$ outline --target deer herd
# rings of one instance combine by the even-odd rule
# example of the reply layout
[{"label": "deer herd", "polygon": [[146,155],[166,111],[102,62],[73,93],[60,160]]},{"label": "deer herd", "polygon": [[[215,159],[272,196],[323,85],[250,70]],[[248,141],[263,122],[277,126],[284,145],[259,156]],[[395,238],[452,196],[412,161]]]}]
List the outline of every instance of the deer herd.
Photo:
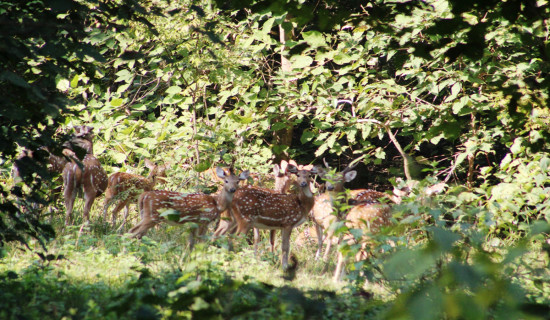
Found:
[{"label": "deer herd", "polygon": [[[232,169],[215,168],[215,175],[224,185],[217,194],[185,193],[155,189],[157,183],[165,177],[169,164],[159,165],[145,159],[145,166],[150,169],[147,177],[133,174],[118,172],[108,176],[93,152],[93,128],[86,126],[77,126],[71,140],[64,144],[63,157],[50,155],[48,170],[62,174],[66,212],[65,224],[71,223],[74,202],[77,194],[83,194],[84,202],[83,217],[87,222],[94,200],[104,193],[103,217],[106,222],[109,207],[116,202],[110,221],[115,228],[118,213],[125,207],[124,216],[119,230],[123,230],[128,217],[130,203],[137,202],[141,221],[128,231],[133,237],[140,238],[159,223],[180,224],[192,222],[197,226],[190,235],[190,247],[195,243],[196,238],[205,234],[210,224],[219,222],[213,237],[236,233],[243,235],[254,229],[254,250],[256,254],[261,229],[270,230],[271,251],[275,247],[275,231],[281,230],[282,266],[285,271],[288,267],[291,232],[309,219],[314,227],[306,227],[302,233],[296,237],[296,242],[303,242],[315,233],[317,244],[316,259],[320,259],[324,243],[326,247],[322,258],[327,259],[331,251],[331,246],[342,242],[353,243],[360,241],[363,250],[369,242],[368,235],[376,233],[392,223],[391,204],[400,202],[401,193],[388,194],[367,189],[345,190],[344,184],[353,180],[357,174],[352,164],[340,172],[331,170],[325,161],[324,167],[302,166],[291,160],[275,164],[273,169],[274,189],[239,183],[248,180],[251,175],[247,169],[236,176]],[[350,229],[360,229],[365,232],[359,239],[348,233],[335,238],[334,225],[339,220]],[[345,268],[345,256],[338,251],[337,264],[333,279],[339,280]],[[324,182],[324,193],[315,196],[312,188],[316,175]],[[13,172],[17,175],[17,165]]]}]

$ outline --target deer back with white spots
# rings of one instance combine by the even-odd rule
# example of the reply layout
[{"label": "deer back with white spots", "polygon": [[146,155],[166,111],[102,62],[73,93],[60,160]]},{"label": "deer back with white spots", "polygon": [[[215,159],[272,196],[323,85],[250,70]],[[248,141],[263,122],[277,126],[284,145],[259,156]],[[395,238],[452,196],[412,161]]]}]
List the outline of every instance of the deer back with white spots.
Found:
[{"label": "deer back with white spots", "polygon": [[[350,213],[361,214],[360,208],[368,208],[370,209],[364,211],[367,219],[374,219],[378,209],[367,207],[370,205],[378,205],[388,200],[395,201],[392,196],[385,193],[367,189],[358,189],[349,191],[349,199],[346,198],[344,184],[353,180],[358,173],[353,169],[356,165],[350,165],[339,173],[329,174],[327,169],[320,174],[325,180],[325,193],[315,198],[315,204],[311,212],[311,218],[315,225],[318,243],[318,248],[315,256],[319,259],[323,244],[326,240],[327,244],[323,258],[327,259],[334,241],[333,236],[334,231],[328,227],[337,219],[341,219],[346,215],[336,211],[336,202],[339,201],[355,206],[350,209]],[[379,216],[384,216],[386,213],[386,205],[379,208]],[[326,238],[323,239],[324,230],[327,230]],[[330,169],[326,161],[325,166]]]},{"label": "deer back with white spots", "polygon": [[[224,184],[223,188],[216,198],[210,195],[200,193],[192,194],[188,194],[170,191],[148,191],[141,194],[138,201],[141,218],[141,222],[129,231],[135,237],[140,238],[144,236],[148,230],[163,221],[181,224],[188,222],[193,222],[198,224],[196,231],[192,233],[190,241],[192,246],[194,242],[194,237],[198,235],[203,235],[210,223],[219,218],[221,212],[225,210],[231,205],[235,193],[238,189],[240,181],[248,179],[249,171],[244,171],[238,176],[234,175],[231,171],[228,172],[218,167],[216,170],[219,178],[223,180]],[[175,221],[171,219],[167,219],[160,214],[169,209],[177,219]]]},{"label": "deer back with white spots", "polygon": [[[73,160],[67,163],[64,168],[62,173],[64,185],[64,197],[66,209],[66,216],[65,223],[69,224],[71,219],[75,199],[80,190],[83,191],[85,203],[83,213],[85,221],[89,221],[89,213],[95,199],[104,192],[107,187],[108,182],[107,175],[100,162],[93,154],[93,128],[85,126],[75,127],[76,132],[75,137],[70,141],[71,147],[64,150],[64,154]],[[73,145],[85,151],[85,155],[81,161],[74,151]]]},{"label": "deer back with white spots", "polygon": [[136,200],[141,193],[147,191],[152,191],[159,180],[166,176],[165,172],[169,165],[159,165],[145,158],[145,166],[150,169],[148,176],[144,177],[139,175],[122,172],[118,172],[114,173],[109,177],[107,190],[105,192],[105,196],[103,212],[104,221],[106,221],[107,212],[110,205],[116,202],[118,202],[112,212],[112,225],[115,226],[116,222],[116,218],[121,209],[125,208],[122,225],[119,227],[119,231],[123,229],[127,220],[129,211],[130,203]]},{"label": "deer back with white spots", "polygon": [[235,195],[235,198],[231,207],[231,211],[234,220],[237,224],[237,232],[241,234],[245,234],[253,227],[261,229],[278,230],[282,230],[282,265],[285,270],[288,266],[288,256],[290,248],[289,242],[292,229],[303,223],[307,218],[307,216],[313,205],[313,195],[310,189],[311,175],[317,173],[317,169],[305,170],[299,170],[295,165],[288,165],[287,170],[291,173],[296,175],[297,194],[279,194],[269,190],[251,187],[239,189]]}]

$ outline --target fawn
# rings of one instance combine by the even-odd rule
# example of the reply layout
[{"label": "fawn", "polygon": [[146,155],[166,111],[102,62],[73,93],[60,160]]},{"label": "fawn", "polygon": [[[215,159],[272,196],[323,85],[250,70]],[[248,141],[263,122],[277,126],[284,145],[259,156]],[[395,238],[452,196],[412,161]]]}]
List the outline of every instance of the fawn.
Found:
[{"label": "fawn", "polygon": [[[221,212],[227,209],[233,201],[234,195],[239,188],[239,182],[248,178],[249,174],[248,170],[242,172],[239,176],[235,176],[231,170],[227,172],[218,167],[216,170],[218,177],[223,180],[224,184],[222,191],[218,194],[216,199],[210,195],[200,193],[188,194],[170,191],[148,191],[141,194],[138,201],[141,218],[142,220],[134,227],[128,231],[138,238],[143,237],[149,229],[161,222],[165,221],[170,223],[181,224],[188,222],[193,222],[198,224],[198,228],[191,234],[190,241],[191,248],[193,247],[196,236],[203,235],[210,223],[219,218]],[[171,210],[179,220],[173,221],[162,216],[162,211]]]}]

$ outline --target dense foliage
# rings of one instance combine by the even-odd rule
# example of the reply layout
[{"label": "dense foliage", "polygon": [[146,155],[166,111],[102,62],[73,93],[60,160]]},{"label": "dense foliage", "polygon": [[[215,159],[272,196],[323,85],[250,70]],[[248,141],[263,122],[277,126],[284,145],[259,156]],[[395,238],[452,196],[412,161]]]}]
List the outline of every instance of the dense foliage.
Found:
[{"label": "dense foliage", "polygon": [[[546,0],[472,1],[448,0],[410,1],[252,1],[194,3],[186,0],[141,2],[36,0],[25,4],[0,0],[0,23],[2,27],[0,53],[0,87],[5,101],[0,112],[1,181],[0,244],[53,237],[57,213],[52,214],[53,230],[40,215],[42,208],[21,214],[21,203],[46,204],[49,193],[43,182],[53,180],[42,164],[46,154],[17,160],[24,165],[23,182],[15,183],[9,173],[19,147],[37,151],[43,145],[56,154],[71,125],[86,124],[96,128],[95,152],[108,173],[142,167],[144,158],[173,162],[166,188],[188,191],[203,190],[211,185],[202,173],[215,165],[232,165],[268,176],[272,161],[290,157],[300,163],[321,164],[323,159],[340,168],[359,157],[360,176],[352,187],[375,187],[383,190],[397,184],[395,177],[421,179],[414,191],[392,210],[396,225],[372,237],[371,258],[348,266],[350,289],[362,292],[365,279],[383,285],[390,293],[381,309],[377,300],[366,308],[375,315],[391,318],[504,318],[547,317],[549,312],[548,233],[550,182],[549,132],[550,6]],[[121,304],[134,299],[144,302],[143,314],[171,316],[165,311],[200,310],[202,305],[213,315],[228,317],[241,311],[230,308],[255,291],[263,298],[258,304],[275,313],[277,296],[267,284],[239,282],[226,275],[221,267],[209,265],[189,271],[198,282],[191,281],[178,271],[150,276],[146,260],[143,272],[126,285],[127,296],[108,287],[101,293],[123,302],[106,309],[113,317],[137,310]],[[56,270],[51,267],[3,273],[1,285],[13,288],[12,300],[28,294],[20,287]],[[300,308],[315,306],[321,293],[285,292],[303,303]],[[442,181],[448,186],[443,194],[427,196],[424,188]],[[173,280],[153,296],[145,294],[165,276]],[[340,250],[352,258],[361,246],[340,245]],[[88,306],[90,314],[77,317],[101,317],[101,311]],[[243,297],[227,297],[229,289],[243,293]],[[305,317],[292,312],[295,305],[288,307],[288,317]],[[327,317],[335,310],[330,307],[318,312]],[[187,300],[190,292],[203,300]],[[56,260],[55,256],[41,254],[44,260]],[[113,230],[101,229],[98,239]],[[350,231],[340,224],[337,233]],[[313,258],[304,252],[302,260]],[[82,303],[90,303],[85,293]]]}]

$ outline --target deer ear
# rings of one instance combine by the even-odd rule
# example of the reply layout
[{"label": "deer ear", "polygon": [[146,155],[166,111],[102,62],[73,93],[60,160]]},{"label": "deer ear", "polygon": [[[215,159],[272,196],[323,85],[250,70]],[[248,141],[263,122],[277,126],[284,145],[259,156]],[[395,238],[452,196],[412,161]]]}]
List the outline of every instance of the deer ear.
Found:
[{"label": "deer ear", "polygon": [[313,166],[313,168],[309,171],[313,174],[316,174],[320,176],[322,178],[324,178],[326,171],[322,168],[318,166]]},{"label": "deer ear", "polygon": [[353,180],[356,176],[357,175],[357,171],[353,170],[346,172],[344,176],[344,180],[345,182],[349,182]]},{"label": "deer ear", "polygon": [[278,164],[275,164],[273,168],[273,172],[275,177],[276,177],[280,176],[281,170],[281,169]]},{"label": "deer ear", "polygon": [[280,168],[283,174],[285,174],[287,170],[287,168],[289,163],[285,160],[281,160]]},{"label": "deer ear", "polygon": [[298,171],[297,167],[291,164],[289,164],[286,169],[286,171],[291,173],[296,174]]},{"label": "deer ear", "polygon": [[218,177],[222,179],[226,177],[226,172],[220,167],[216,167],[216,173]]},{"label": "deer ear", "polygon": [[244,180],[248,179],[248,178],[250,174],[249,170],[246,170],[242,172],[239,176],[239,180]]},{"label": "deer ear", "polygon": [[145,159],[144,164],[147,168],[152,169],[157,165],[148,159]]}]

